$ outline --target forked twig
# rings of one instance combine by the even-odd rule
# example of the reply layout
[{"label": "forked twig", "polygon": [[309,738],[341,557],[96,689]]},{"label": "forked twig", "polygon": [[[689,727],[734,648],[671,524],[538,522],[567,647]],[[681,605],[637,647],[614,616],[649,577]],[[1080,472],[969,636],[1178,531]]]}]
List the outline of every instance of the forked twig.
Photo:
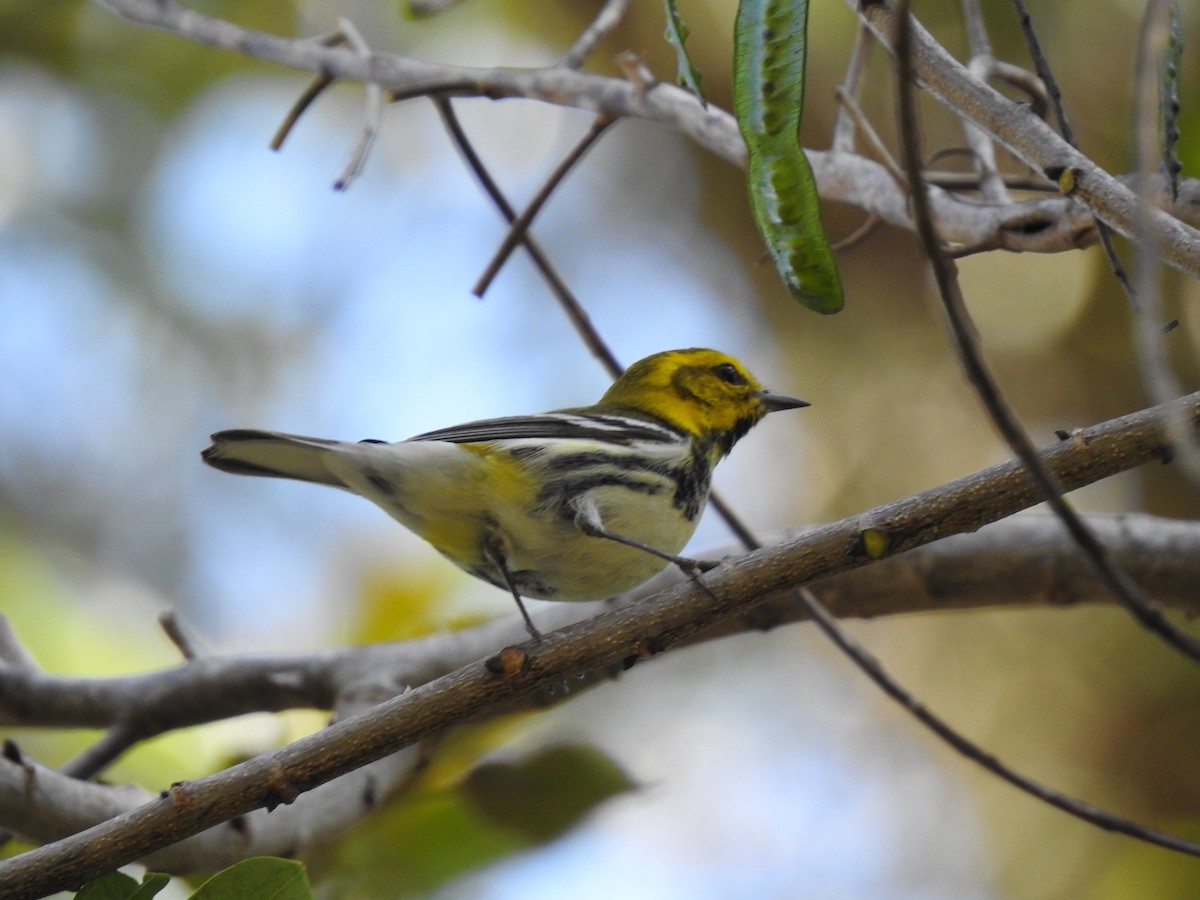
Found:
[{"label": "forked twig", "polygon": [[[317,75],[289,110],[270,142],[270,148],[275,151],[279,151],[301,116],[309,107],[336,79],[328,73],[322,73]],[[318,40],[319,45],[329,47],[338,46],[345,43],[345,35],[339,31]]]},{"label": "forked twig", "polygon": [[852,133],[855,127],[861,132],[878,160],[895,180],[897,185],[907,189],[907,183],[905,175],[884,143],[861,109],[852,93],[843,86],[839,86],[835,91],[835,97],[839,104],[838,124]]},{"label": "forked twig", "polygon": [[630,4],[630,0],[608,0],[587,28],[575,41],[559,60],[559,65],[571,69],[578,69],[586,60],[605,37],[620,23]]},{"label": "forked twig", "polygon": [[510,228],[504,240],[472,289],[475,296],[482,297],[512,252],[521,241],[533,220],[543,207],[555,189],[562,183],[566,176],[615,120],[604,115],[596,117],[589,129],[576,143],[550,174],[529,204],[510,224]]},{"label": "forked twig", "polygon": [[[1062,137],[1072,148],[1079,148],[1065,110],[1060,89],[1033,26],[1031,17],[1023,0],[1011,0],[1030,56],[1034,63],[1036,73],[1044,84],[1056,125]],[[1112,236],[1112,230],[1099,216],[1093,216],[1098,238],[1115,277],[1121,285],[1132,307],[1137,308],[1136,292],[1124,266],[1116,252]]]},{"label": "forked twig", "polygon": [[[975,160],[975,167],[980,179],[980,191],[983,198],[990,203],[1008,203],[1011,199],[998,173],[994,144],[985,130],[969,120],[963,119],[963,126],[967,141]],[[962,0],[961,4],[971,53],[967,68],[976,78],[986,83],[992,75],[995,59],[978,0]]]},{"label": "forked twig", "polygon": [[[854,153],[855,149],[855,128],[860,126],[861,112],[858,107],[857,100],[868,60],[875,41],[873,34],[865,23],[860,22],[843,81],[834,91],[840,104],[835,120],[831,149],[836,152]],[[853,112],[858,112],[858,116],[850,117]]]},{"label": "forked twig", "polygon": [[[360,174],[380,127],[385,99],[385,92],[379,84],[367,81],[365,85],[365,99],[363,123],[358,138],[345,167],[333,185],[335,190],[342,191],[348,187],[350,182]],[[356,27],[347,18],[339,18],[339,30],[345,37],[347,44],[360,55],[364,57],[370,57],[370,48]]]},{"label": "forked twig", "polygon": [[[535,238],[526,231],[520,234],[520,242],[547,283],[556,299],[591,352],[601,363],[612,378],[618,377],[623,368],[596,329],[586,311],[555,268]],[[510,225],[517,219],[517,213],[491,176],[462,127],[449,98],[435,95],[432,99],[447,130],[467,165],[501,214]]]}]

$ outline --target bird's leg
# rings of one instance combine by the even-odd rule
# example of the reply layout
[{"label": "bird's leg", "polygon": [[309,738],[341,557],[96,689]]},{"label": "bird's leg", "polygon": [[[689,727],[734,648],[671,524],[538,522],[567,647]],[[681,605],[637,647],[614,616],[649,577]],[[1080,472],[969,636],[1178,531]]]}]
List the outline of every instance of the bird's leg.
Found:
[{"label": "bird's leg", "polygon": [[502,549],[498,540],[492,536],[484,541],[483,550],[485,559],[498,570],[511,593],[525,622],[526,630],[535,641],[541,642],[542,636],[529,615],[508,568]]},{"label": "bird's leg", "polygon": [[612,532],[605,527],[593,500],[585,497],[574,502],[575,516],[574,523],[581,532],[590,536],[603,538],[636,548],[665,560],[676,565],[686,574],[694,579],[697,575],[717,567],[718,563],[705,560],[699,560],[666,552],[640,541]]}]

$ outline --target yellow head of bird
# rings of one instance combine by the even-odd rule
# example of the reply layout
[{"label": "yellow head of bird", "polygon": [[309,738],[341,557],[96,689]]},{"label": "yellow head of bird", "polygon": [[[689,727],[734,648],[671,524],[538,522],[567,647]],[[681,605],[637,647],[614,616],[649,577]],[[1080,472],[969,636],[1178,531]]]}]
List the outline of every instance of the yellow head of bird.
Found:
[{"label": "yellow head of bird", "polygon": [[735,357],[710,349],[693,348],[660,352],[634,363],[612,385],[599,402],[601,407],[649,416],[666,422],[686,432],[716,459],[728,453],[736,441],[769,412],[808,406],[806,401],[769,392]]}]

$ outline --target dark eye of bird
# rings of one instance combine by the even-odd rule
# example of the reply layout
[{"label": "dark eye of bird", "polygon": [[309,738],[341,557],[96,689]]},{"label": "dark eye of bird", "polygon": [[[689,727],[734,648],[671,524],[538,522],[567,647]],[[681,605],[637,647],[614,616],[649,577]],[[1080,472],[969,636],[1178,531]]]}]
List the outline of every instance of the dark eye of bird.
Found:
[{"label": "dark eye of bird", "polygon": [[727,383],[737,385],[742,385],[746,384],[746,380],[734,365],[728,363],[724,363],[713,367],[712,371],[719,379]]}]

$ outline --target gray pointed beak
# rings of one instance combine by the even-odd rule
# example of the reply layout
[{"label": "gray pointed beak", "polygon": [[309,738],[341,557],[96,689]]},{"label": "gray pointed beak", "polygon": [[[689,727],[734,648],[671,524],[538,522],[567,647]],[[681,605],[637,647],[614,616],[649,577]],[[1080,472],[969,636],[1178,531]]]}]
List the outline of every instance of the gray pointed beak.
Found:
[{"label": "gray pointed beak", "polygon": [[768,413],[772,412],[806,407],[812,405],[807,401],[793,397],[764,390],[759,393],[759,398]]}]

